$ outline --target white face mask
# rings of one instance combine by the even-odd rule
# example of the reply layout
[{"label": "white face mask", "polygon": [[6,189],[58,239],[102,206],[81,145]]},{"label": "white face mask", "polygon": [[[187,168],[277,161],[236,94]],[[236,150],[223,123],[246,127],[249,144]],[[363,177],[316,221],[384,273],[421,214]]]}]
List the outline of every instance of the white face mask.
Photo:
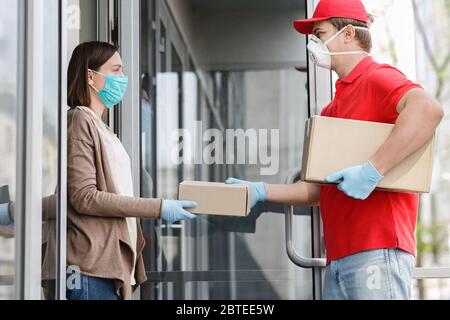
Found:
[{"label": "white face mask", "polygon": [[[330,52],[327,45],[346,29],[345,27],[342,29],[325,42],[322,41],[314,35],[311,36],[307,48],[309,52],[309,55],[312,61],[319,66],[327,69],[331,69],[331,55],[344,55],[361,54],[365,54],[369,55],[369,53],[362,51],[357,51],[335,52]],[[362,27],[354,26],[355,29],[365,30],[370,32],[368,28]]]}]

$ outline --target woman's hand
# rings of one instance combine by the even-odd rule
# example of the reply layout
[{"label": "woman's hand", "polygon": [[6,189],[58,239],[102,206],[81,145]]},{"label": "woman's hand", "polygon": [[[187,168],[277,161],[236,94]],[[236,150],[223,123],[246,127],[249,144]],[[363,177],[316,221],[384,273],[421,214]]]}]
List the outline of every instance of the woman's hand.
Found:
[{"label": "woman's hand", "polygon": [[171,223],[182,220],[190,220],[196,218],[196,215],[192,214],[183,208],[193,208],[197,206],[197,204],[195,201],[181,200],[163,200],[162,213],[162,219],[167,222]]},{"label": "woman's hand", "polygon": [[266,185],[262,182],[251,182],[230,177],[225,182],[225,183],[230,184],[245,184],[250,186],[250,203],[252,209],[258,202],[263,202],[266,200],[267,194],[265,186]]}]

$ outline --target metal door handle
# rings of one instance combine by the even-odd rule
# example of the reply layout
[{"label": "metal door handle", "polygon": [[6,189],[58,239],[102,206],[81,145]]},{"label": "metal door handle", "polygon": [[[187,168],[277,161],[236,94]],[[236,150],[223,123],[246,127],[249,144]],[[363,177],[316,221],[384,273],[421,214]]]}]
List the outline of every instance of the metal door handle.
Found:
[{"label": "metal door handle", "polygon": [[[294,248],[293,239],[293,215],[294,207],[289,205],[285,205],[285,218],[286,240],[286,245],[287,253],[291,261],[298,266],[303,268],[326,267],[326,259],[320,258],[310,258],[301,256]],[[285,183],[290,184],[294,183],[300,175],[301,169],[296,167],[294,170],[290,171],[286,178]]]}]

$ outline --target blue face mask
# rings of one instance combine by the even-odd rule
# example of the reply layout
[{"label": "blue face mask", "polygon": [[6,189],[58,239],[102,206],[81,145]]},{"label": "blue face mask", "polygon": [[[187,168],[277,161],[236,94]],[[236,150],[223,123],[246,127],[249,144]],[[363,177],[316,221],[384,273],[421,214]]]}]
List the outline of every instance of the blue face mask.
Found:
[{"label": "blue face mask", "polygon": [[128,85],[128,77],[124,76],[106,75],[101,73],[94,70],[90,70],[105,77],[105,85],[104,89],[99,90],[92,86],[92,87],[98,94],[107,109],[109,109],[118,104],[122,101],[125,95]]}]

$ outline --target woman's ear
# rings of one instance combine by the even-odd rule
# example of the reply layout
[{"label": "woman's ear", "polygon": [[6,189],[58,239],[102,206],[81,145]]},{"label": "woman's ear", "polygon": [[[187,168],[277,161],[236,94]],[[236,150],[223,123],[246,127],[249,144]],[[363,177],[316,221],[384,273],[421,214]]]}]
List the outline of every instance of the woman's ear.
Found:
[{"label": "woman's ear", "polygon": [[93,74],[92,70],[88,69],[88,84],[91,86],[95,85],[94,84],[94,72]]}]

